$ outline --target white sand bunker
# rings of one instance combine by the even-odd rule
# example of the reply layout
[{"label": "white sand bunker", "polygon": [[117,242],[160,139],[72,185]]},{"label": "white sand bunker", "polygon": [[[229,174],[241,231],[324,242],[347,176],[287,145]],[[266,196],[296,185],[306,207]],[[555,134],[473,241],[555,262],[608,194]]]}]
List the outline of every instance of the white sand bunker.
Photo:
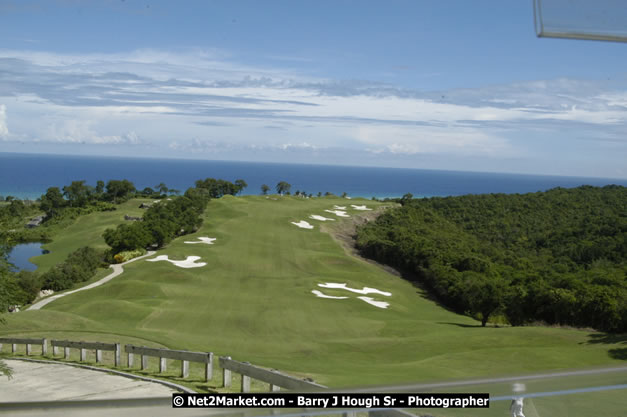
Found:
[{"label": "white sand bunker", "polygon": [[189,256],[184,260],[176,261],[178,260],[172,260],[168,259],[168,255],[160,255],[155,258],[146,260],[152,262],[163,261],[167,261],[173,264],[178,267],[185,268],[195,268],[204,266],[207,264],[204,262],[195,263],[201,258],[198,256]]},{"label": "white sand bunker", "polygon": [[338,216],[339,217],[351,217],[345,212],[347,211],[335,210],[324,210],[327,212],[332,213]]},{"label": "white sand bunker", "polygon": [[333,208],[339,210],[346,210],[346,206],[342,206],[334,205]]},{"label": "white sand bunker", "polygon": [[212,245],[217,238],[201,237],[196,238],[200,241],[186,241],[183,243],[190,244],[195,244],[202,243]]},{"label": "white sand bunker", "polygon": [[[324,284],[318,284],[319,287],[326,288],[342,289],[356,293],[365,295],[373,293],[378,294],[385,296],[390,296],[393,295],[389,292],[382,291],[377,289],[368,287],[364,287],[361,289],[356,289],[348,287],[346,283],[326,283]],[[368,296],[364,298],[369,298]],[[358,297],[361,298],[363,297]]]},{"label": "white sand bunker", "polygon": [[293,224],[299,227],[300,228],[308,229],[312,229],[315,227],[304,220],[297,223],[298,222],[290,222]]},{"label": "white sand bunker", "polygon": [[371,297],[359,296],[361,297],[356,297],[374,306],[379,308],[386,309],[388,308],[389,304],[388,302],[380,301],[376,301],[372,298]]},{"label": "white sand bunker", "polygon": [[373,209],[369,208],[368,208],[364,205],[350,205],[356,210],[360,210],[364,211],[367,210],[369,211]]},{"label": "white sand bunker", "polygon": [[312,219],[322,221],[335,221],[335,219],[323,217],[324,216],[314,215],[310,215],[309,218]]},{"label": "white sand bunker", "polygon": [[312,290],[311,292],[317,296],[317,297],[331,299],[346,299],[349,297],[341,296],[332,296],[326,295],[320,291],[318,290]]}]

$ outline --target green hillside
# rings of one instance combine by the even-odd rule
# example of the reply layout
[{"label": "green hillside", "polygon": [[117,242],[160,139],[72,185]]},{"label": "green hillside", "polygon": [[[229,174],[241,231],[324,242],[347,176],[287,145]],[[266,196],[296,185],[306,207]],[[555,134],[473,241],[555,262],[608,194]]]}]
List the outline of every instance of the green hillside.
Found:
[{"label": "green hillside", "polygon": [[[334,387],[516,374],[537,371],[624,363],[613,352],[624,348],[620,340],[591,331],[533,326],[517,327],[481,327],[480,322],[447,310],[425,296],[421,289],[369,262],[350,256],[330,234],[321,230],[321,222],[307,218],[313,214],[338,219],[324,224],[335,230],[364,212],[351,208],[350,204],[378,207],[384,203],[336,198],[305,199],[292,197],[229,196],[210,201],[204,216],[203,226],[197,233],[178,238],[156,254],[178,260],[197,255],[207,266],[185,269],[166,262],[137,261],[126,266],[123,274],[103,286],[57,300],[39,311],[27,311],[6,316],[7,322],[0,330],[0,334],[28,334],[93,339],[95,334],[102,334],[103,338],[128,337],[172,348],[206,351],[312,378],[323,384]],[[48,245],[59,251],[100,242],[94,231],[104,229],[104,217],[111,213],[95,213],[83,218]],[[378,308],[356,297],[361,295],[344,290],[318,287],[325,283],[345,283],[352,288],[371,287],[393,295],[367,294],[376,301],[389,302],[389,309]],[[344,219],[325,211],[336,205],[346,206],[351,219]],[[218,238],[213,245],[184,243],[198,237]],[[327,295],[349,297],[345,299],[317,298],[311,290],[318,290]],[[301,229],[292,223],[307,220],[315,229]],[[120,214],[119,210],[109,221],[114,226]],[[45,266],[45,256],[36,261]]]}]

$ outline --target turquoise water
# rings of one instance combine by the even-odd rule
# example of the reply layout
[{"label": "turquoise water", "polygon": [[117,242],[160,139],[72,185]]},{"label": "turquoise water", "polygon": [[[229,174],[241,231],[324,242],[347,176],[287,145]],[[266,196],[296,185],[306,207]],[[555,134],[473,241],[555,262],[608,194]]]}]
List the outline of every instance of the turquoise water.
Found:
[{"label": "turquoise water", "polygon": [[95,186],[97,180],[128,179],[140,190],[146,187],[156,188],[157,184],[164,182],[168,187],[183,191],[192,186],[196,180],[210,177],[228,180],[244,179],[249,185],[242,194],[259,194],[261,185],[267,183],[273,190],[278,181],[286,181],[292,185],[291,192],[299,190],[314,194],[329,192],[339,195],[344,192],[353,197],[398,197],[411,192],[415,197],[426,196],[446,196],[488,193],[523,193],[541,191],[556,187],[570,188],[586,184],[600,186],[611,184],[627,185],[627,180],[530,175],[407,169],[265,163],[196,160],[154,159],[0,153],[0,195],[36,199],[51,186],[61,187],[69,184],[74,180],[85,180],[87,184]]},{"label": "turquoise water", "polygon": [[30,257],[38,256],[48,252],[41,248],[42,243],[27,243],[23,244],[18,244],[12,248],[8,255],[8,260],[15,268],[18,271],[24,270],[29,271],[33,271],[37,269],[37,266],[29,261]]}]

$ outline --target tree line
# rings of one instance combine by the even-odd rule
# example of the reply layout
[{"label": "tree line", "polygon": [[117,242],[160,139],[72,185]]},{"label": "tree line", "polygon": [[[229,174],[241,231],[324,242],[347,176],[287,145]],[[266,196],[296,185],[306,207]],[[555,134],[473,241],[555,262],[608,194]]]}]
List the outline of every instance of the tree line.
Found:
[{"label": "tree line", "polygon": [[410,195],[398,200],[403,207],[391,210],[358,230],[357,245],[364,255],[409,272],[444,304],[458,312],[468,314],[481,320],[484,326],[492,316],[498,316],[515,326],[536,322],[594,328],[605,331],[624,332],[627,328],[627,188],[619,186],[594,187],[584,186],[573,189],[557,188],[549,191],[519,195],[496,194],[424,199],[412,199]]}]

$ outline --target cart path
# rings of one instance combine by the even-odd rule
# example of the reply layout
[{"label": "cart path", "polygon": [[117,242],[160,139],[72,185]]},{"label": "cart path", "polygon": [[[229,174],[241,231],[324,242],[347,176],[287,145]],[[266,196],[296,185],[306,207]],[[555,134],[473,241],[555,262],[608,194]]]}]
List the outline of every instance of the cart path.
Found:
[{"label": "cart path", "polygon": [[113,270],[113,272],[100,280],[88,285],[75,290],[51,296],[43,299],[30,306],[27,310],[37,310],[57,299],[77,292],[91,289],[100,286],[118,276],[124,272],[123,266],[129,263],[154,255],[156,251],[148,251],[145,255],[137,257],[123,263],[109,265]]}]

